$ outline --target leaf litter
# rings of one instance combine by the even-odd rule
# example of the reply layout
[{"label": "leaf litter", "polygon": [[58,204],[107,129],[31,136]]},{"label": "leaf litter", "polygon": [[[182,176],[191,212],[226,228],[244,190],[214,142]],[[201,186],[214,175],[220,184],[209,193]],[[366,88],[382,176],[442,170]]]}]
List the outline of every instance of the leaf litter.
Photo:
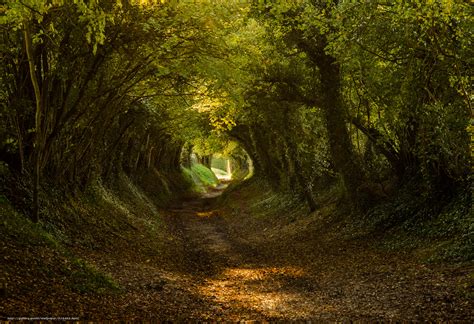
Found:
[{"label": "leaf litter", "polygon": [[[2,280],[9,283],[5,295],[1,297],[0,315],[4,317],[78,316],[81,320],[151,320],[274,321],[327,320],[332,321],[355,320],[454,320],[470,322],[474,319],[472,292],[472,266],[424,264],[411,255],[378,250],[368,242],[338,239],[333,226],[320,231],[306,218],[301,219],[303,226],[298,227],[298,220],[287,223],[257,223],[244,199],[235,194],[232,207],[215,203],[212,196],[189,200],[161,212],[165,219],[166,235],[155,239],[141,227],[136,227],[136,236],[116,239],[110,249],[94,249],[72,244],[72,251],[91,268],[107,276],[98,278],[97,287],[82,291],[72,284],[71,272],[79,267],[70,257],[47,246],[25,246],[12,239],[2,241]],[[107,284],[107,277],[116,285],[116,289]]]}]

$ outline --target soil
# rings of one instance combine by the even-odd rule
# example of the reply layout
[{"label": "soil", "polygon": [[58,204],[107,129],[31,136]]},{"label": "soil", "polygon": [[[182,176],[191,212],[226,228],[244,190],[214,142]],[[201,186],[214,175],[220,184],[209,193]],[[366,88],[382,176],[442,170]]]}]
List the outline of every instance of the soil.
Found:
[{"label": "soil", "polygon": [[[339,240],[337,235],[314,231],[288,235],[283,231],[258,235],[258,231],[247,227],[248,211],[243,200],[239,210],[218,207],[214,200],[220,191],[214,191],[202,197],[185,201],[163,212],[169,234],[163,247],[168,253],[154,255],[147,249],[127,250],[126,246],[117,246],[117,250],[106,252],[79,248],[74,251],[102,271],[108,272],[122,288],[119,292],[103,294],[79,294],[61,290],[61,280],[30,278],[24,280],[36,283],[36,289],[28,289],[2,298],[1,316],[65,316],[83,319],[148,320],[153,319],[178,321],[201,320],[224,321],[254,321],[325,320],[334,321],[357,320],[425,320],[474,322],[474,305],[472,297],[472,281],[473,267],[468,265],[431,265],[417,261],[413,256],[386,252],[359,240]],[[55,259],[54,255],[44,257]]]}]

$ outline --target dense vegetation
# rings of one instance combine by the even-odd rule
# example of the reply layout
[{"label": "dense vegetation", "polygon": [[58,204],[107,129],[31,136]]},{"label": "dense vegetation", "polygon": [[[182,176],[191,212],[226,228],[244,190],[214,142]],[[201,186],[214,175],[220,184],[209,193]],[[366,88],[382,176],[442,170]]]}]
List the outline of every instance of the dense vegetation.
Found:
[{"label": "dense vegetation", "polygon": [[328,194],[335,196],[357,223],[361,217],[380,234],[401,223],[403,231],[446,239],[457,235],[452,260],[471,261],[473,256],[471,189],[474,128],[472,119],[473,23],[473,6],[467,1],[440,0],[384,1],[302,0],[292,1],[17,0],[6,0],[1,4],[0,127],[0,203],[12,205],[2,211],[20,217],[45,224],[57,222],[53,207],[61,197],[88,197],[96,188],[133,186],[135,192],[145,191],[162,206],[182,196],[196,183],[195,190],[218,183],[211,170],[213,154],[230,159],[237,178],[243,178],[252,167],[254,178],[313,212],[322,208]]},{"label": "dense vegetation", "polygon": [[2,160],[16,173],[28,173],[34,178],[35,198],[42,175],[62,186],[85,188],[95,177],[108,178],[123,170],[129,174],[142,174],[153,167],[165,174],[178,169],[181,149],[202,141],[210,131],[218,144],[226,135],[238,140],[253,160],[258,173],[264,175],[277,187],[301,192],[314,210],[314,191],[332,181],[340,181],[355,204],[362,204],[387,194],[400,183],[415,176],[426,190],[450,190],[466,179],[470,171],[469,132],[472,55],[470,6],[461,2],[449,1],[366,3],[302,1],[246,5],[216,3],[180,4],[103,1],[33,1],[23,2],[11,1],[4,5],[2,40]]}]

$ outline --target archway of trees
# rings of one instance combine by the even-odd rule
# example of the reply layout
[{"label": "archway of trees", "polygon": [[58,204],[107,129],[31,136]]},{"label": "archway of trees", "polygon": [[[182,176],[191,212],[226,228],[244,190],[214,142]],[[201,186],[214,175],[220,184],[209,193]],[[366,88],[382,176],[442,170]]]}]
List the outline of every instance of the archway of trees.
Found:
[{"label": "archway of trees", "polygon": [[[324,0],[265,1],[186,0],[4,0],[0,2],[0,190],[0,316],[76,312],[86,319],[148,319],[300,321],[315,320],[472,320],[472,261],[474,257],[472,206],[472,161],[474,149],[473,96],[473,5],[467,1],[440,0],[374,1]],[[431,256],[447,262],[466,262],[457,266],[425,266]]]},{"label": "archway of trees", "polygon": [[265,177],[277,189],[291,190],[304,196],[312,211],[317,207],[314,200],[315,190],[335,181],[342,183],[347,195],[357,205],[364,205],[414,176],[428,190],[449,190],[467,178],[470,171],[469,120],[472,108],[469,77],[472,66],[468,4],[453,1],[368,3],[302,1],[278,3],[113,1],[6,1],[2,22],[2,100],[1,155],[8,168],[32,179],[34,190],[32,217],[38,219],[38,191],[44,179],[68,188],[84,188],[96,178],[113,178],[119,171],[139,177],[154,169],[164,176],[178,177],[180,152],[209,134],[224,141],[237,140],[254,161],[256,174]]}]

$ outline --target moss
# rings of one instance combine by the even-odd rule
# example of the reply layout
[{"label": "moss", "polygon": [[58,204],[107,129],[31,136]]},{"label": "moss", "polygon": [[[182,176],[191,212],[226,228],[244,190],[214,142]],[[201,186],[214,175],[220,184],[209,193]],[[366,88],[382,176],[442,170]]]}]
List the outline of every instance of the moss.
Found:
[{"label": "moss", "polygon": [[23,245],[28,245],[47,246],[58,249],[60,248],[60,241],[54,231],[51,232],[47,229],[52,229],[50,224],[44,223],[45,222],[34,223],[28,218],[14,210],[12,206],[8,203],[2,203],[0,206],[0,215],[2,215],[2,222],[0,228],[0,233],[2,233],[2,237],[12,237],[19,243]]},{"label": "moss", "polygon": [[7,197],[3,195],[0,195],[0,205],[4,205],[9,203],[9,201]]},{"label": "moss", "polygon": [[97,293],[102,294],[108,292],[119,292],[121,287],[108,275],[101,272],[91,265],[79,258],[72,258],[71,263],[71,269],[66,270],[71,270],[70,277],[71,281],[70,285],[73,290],[82,293]]}]

